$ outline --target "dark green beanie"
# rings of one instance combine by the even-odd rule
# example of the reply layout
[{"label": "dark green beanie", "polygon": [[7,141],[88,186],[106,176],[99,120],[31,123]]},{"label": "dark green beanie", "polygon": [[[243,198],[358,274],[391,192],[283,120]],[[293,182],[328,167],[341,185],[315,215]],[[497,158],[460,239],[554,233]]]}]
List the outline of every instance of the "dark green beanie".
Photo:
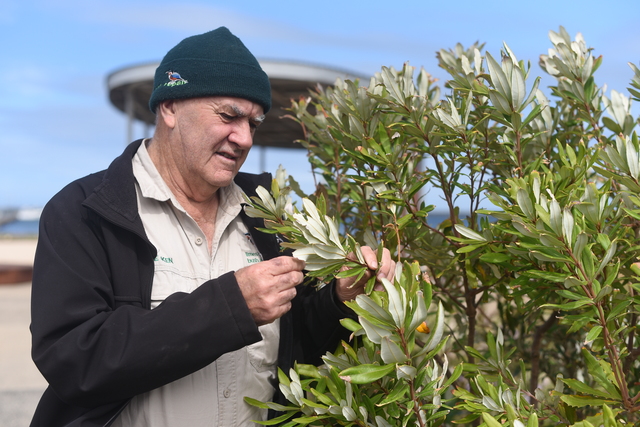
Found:
[{"label": "dark green beanie", "polygon": [[154,114],[158,104],[164,100],[193,98],[211,96],[228,96],[246,99],[261,105],[265,113],[271,108],[271,92],[269,79],[256,59],[240,40],[224,26],[207,33],[186,38],[168,52],[156,70],[154,80],[154,89],[150,98],[149,107]]}]

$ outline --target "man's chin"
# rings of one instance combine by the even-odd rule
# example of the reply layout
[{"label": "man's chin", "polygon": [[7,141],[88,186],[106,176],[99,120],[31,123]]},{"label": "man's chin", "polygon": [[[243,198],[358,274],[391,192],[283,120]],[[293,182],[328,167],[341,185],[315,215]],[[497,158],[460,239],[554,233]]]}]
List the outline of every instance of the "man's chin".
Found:
[{"label": "man's chin", "polygon": [[224,173],[218,173],[213,179],[209,181],[210,184],[219,188],[228,187],[233,181],[238,172],[233,172],[229,171]]}]

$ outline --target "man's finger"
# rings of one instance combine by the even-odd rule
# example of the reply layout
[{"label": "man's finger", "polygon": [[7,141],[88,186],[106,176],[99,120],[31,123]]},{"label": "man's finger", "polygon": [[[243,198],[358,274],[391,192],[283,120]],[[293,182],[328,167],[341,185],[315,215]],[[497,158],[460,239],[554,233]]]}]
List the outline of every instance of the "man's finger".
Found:
[{"label": "man's finger", "polygon": [[395,262],[391,258],[390,252],[385,248],[383,252],[383,256],[382,256],[380,269],[378,275],[379,278],[385,278],[390,279],[394,275],[395,271]]},{"label": "man's finger", "polygon": [[378,268],[378,264],[376,252],[371,248],[367,246],[363,246],[362,248],[361,246],[361,251],[366,264],[369,269],[373,270],[377,270]]},{"label": "man's finger", "polygon": [[306,264],[303,260],[287,256],[282,256],[266,261],[269,265],[270,270],[268,271],[274,276],[288,273],[292,271],[302,271]]}]

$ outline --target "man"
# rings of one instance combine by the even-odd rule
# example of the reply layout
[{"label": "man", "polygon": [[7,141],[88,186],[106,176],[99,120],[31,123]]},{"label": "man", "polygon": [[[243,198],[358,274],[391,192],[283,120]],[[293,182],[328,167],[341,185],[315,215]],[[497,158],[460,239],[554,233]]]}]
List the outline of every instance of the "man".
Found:
[{"label": "man", "polygon": [[[271,176],[238,173],[252,145],[252,137],[271,105],[269,80],[254,57],[225,27],[207,33],[187,38],[169,51],[156,71],[150,109],[158,115],[153,139],[133,142],[106,170],[71,183],[51,200],[43,211],[34,268],[32,310],[33,359],[49,383],[34,416],[31,426],[229,426],[250,424],[250,420],[267,418],[265,412],[243,403],[244,395],[263,400],[274,399],[276,366],[287,370],[294,362],[319,363],[321,354],[334,349],[347,332],[338,324],[347,311],[341,301],[352,300],[364,286],[344,278],[320,289],[302,286],[304,261],[280,255],[276,237],[255,231],[263,223],[244,214],[242,193],[253,195],[258,184],[269,188]],[[386,249],[378,275],[391,278],[394,266]],[[363,249],[372,272],[378,268],[375,253],[369,248]]]}]

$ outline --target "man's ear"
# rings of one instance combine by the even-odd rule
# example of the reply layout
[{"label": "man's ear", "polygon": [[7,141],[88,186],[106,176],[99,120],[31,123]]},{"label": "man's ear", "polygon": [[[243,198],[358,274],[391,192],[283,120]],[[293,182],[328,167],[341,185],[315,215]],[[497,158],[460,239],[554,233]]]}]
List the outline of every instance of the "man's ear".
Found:
[{"label": "man's ear", "polygon": [[171,129],[175,128],[176,120],[176,102],[173,100],[165,100],[158,104],[157,109],[156,107],[159,122],[163,122],[165,126]]}]

